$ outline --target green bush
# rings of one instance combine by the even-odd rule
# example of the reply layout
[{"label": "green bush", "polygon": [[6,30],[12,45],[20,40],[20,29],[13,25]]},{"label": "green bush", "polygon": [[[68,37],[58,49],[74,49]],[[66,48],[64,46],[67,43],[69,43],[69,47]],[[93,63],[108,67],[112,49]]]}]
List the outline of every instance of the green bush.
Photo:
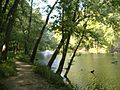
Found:
[{"label": "green bush", "polygon": [[52,71],[46,66],[44,65],[39,65],[41,64],[34,66],[33,69],[34,72],[39,74],[43,77],[47,79],[49,83],[54,84],[54,85],[59,87],[63,87],[65,84],[62,77],[57,74],[56,74]]},{"label": "green bush", "polygon": [[0,77],[6,77],[11,76],[16,74],[16,66],[14,62],[10,60],[8,61],[7,62],[7,63],[0,64]]},{"label": "green bush", "polygon": [[29,56],[21,53],[20,53],[18,54],[17,54],[15,58],[18,60],[25,62],[28,62],[29,58]]}]

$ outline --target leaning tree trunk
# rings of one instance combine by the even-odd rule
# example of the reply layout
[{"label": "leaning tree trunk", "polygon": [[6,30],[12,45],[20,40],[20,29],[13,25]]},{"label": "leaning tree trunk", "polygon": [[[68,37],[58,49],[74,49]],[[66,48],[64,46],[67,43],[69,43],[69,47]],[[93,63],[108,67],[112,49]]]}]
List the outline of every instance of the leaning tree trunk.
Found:
[{"label": "leaning tree trunk", "polygon": [[52,56],[49,62],[48,61],[48,66],[50,69],[55,59],[59,52],[59,51],[63,45],[65,40],[65,36],[64,38],[63,36],[58,46]]},{"label": "leaning tree trunk", "polygon": [[2,61],[6,61],[7,60],[7,56],[9,45],[9,44],[11,33],[15,19],[15,13],[17,9],[18,5],[20,1],[21,0],[15,0],[14,3],[9,12],[10,15],[11,13],[11,17],[8,17],[8,21],[5,22],[8,22],[6,27],[5,32],[4,43],[2,47]]},{"label": "leaning tree trunk", "polygon": [[40,42],[45,29],[47,24],[48,24],[49,19],[50,15],[52,12],[54,8],[58,1],[59,0],[56,0],[56,1],[52,7],[49,13],[48,14],[47,19],[46,17],[46,21],[40,33],[39,37],[36,42],[31,56],[30,61],[32,63],[34,63],[34,61],[36,54],[38,46]]},{"label": "leaning tree trunk", "polygon": [[[63,51],[63,55],[59,65],[58,69],[56,73],[58,73],[60,75],[62,71],[64,64],[67,53],[68,48],[70,40],[70,38],[72,34],[73,31],[71,30],[74,28],[71,26],[70,32],[68,34],[67,41],[65,47],[65,49]],[[79,5],[77,5],[79,2],[79,0],[77,0],[75,10],[74,9],[72,20],[71,20],[73,24],[71,25],[75,26],[74,25],[76,21],[77,11],[79,8],[78,9]],[[71,16],[71,15],[70,14],[70,16]]]},{"label": "leaning tree trunk", "polygon": [[67,78],[67,75],[71,67],[73,60],[75,56],[76,52],[80,45],[84,36],[85,31],[87,26],[87,23],[86,25],[87,22],[84,24],[84,32],[83,30],[82,35],[75,50],[74,51],[74,52],[71,58],[67,68],[64,76],[65,77]]},{"label": "leaning tree trunk", "polygon": [[64,17],[64,8],[63,6],[62,13],[62,25],[61,29],[62,33],[62,38],[56,49],[48,63],[48,66],[50,69],[54,61],[60,50],[62,46],[63,46],[66,39],[65,35],[64,34],[64,23],[63,25]]},{"label": "leaning tree trunk", "polygon": [[70,40],[71,34],[69,34],[66,42],[65,47],[63,45],[63,53],[62,58],[59,65],[58,70],[55,72],[60,75],[62,71],[64,64],[67,53],[68,48]]}]

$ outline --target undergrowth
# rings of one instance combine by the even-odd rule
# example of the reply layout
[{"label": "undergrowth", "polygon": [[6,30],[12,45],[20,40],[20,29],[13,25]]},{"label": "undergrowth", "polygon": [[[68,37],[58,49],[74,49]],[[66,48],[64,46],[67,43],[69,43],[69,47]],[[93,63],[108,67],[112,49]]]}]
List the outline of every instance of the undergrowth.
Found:
[{"label": "undergrowth", "polygon": [[5,62],[1,64],[0,65],[0,77],[7,77],[11,76],[16,75],[16,66],[13,60],[10,59]]},{"label": "undergrowth", "polygon": [[[40,74],[43,77],[46,78],[49,83],[54,85],[56,88],[59,88],[60,90],[73,90],[73,88],[70,85],[64,83],[63,78],[60,75],[56,74],[52,71],[46,66],[44,65],[37,64],[37,65],[33,66],[33,70],[35,73]],[[60,88],[61,88],[61,89]]]}]

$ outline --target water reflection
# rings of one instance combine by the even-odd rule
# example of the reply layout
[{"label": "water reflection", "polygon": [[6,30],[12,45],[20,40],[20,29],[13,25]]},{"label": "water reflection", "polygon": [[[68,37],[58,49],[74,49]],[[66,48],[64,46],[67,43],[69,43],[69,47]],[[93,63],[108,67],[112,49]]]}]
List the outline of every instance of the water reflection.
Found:
[{"label": "water reflection", "polygon": [[[39,63],[43,65],[47,65],[50,59],[54,52],[55,51],[46,50],[44,51],[38,51],[36,57],[37,61],[36,59],[36,63]],[[51,69],[52,69],[55,73],[57,69],[59,64],[59,57],[61,56],[57,56],[53,64]]]},{"label": "water reflection", "polygon": [[[80,56],[76,56],[73,63],[73,64],[70,71],[68,75],[68,77],[72,84],[77,85],[79,88],[79,90],[120,90],[120,59],[120,55],[116,55],[98,54],[89,54],[85,55],[85,54]],[[49,50],[45,51],[39,52],[37,58],[39,57],[39,63],[41,63],[47,65],[47,64],[53,53],[53,51],[47,51]],[[55,60],[52,66],[52,70],[55,72],[57,70],[61,56],[59,55],[58,55]],[[67,58],[67,59],[65,63],[65,67],[63,68],[66,68],[68,64],[68,60],[70,59],[70,55],[68,53]],[[64,69],[62,75],[63,75],[65,71]]]},{"label": "water reflection", "polygon": [[[119,58],[120,59],[119,55],[117,56],[116,54],[114,57],[110,55],[99,54],[93,55],[95,54],[91,54],[87,55],[83,55],[79,57],[76,57],[75,60],[74,65],[72,67],[70,72],[68,76],[69,78],[72,82],[72,83],[77,84],[80,88],[80,90],[82,89],[83,90],[120,90],[120,69],[119,71],[120,66],[120,62]],[[113,64],[110,62],[114,61],[112,60],[117,61],[117,64]],[[91,73],[91,70],[94,70],[94,74]]]}]

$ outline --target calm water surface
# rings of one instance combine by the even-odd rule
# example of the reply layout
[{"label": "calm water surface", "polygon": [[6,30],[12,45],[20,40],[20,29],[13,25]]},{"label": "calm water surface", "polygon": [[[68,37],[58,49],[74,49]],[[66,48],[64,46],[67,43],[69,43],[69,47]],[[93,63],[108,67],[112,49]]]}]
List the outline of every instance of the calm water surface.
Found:
[{"label": "calm water surface", "polygon": [[[74,61],[73,64],[68,75],[68,77],[73,84],[77,86],[79,90],[120,90],[120,55],[115,55],[99,54],[82,54],[84,55],[74,57]],[[41,63],[46,64],[47,64],[49,60],[52,55],[53,51],[51,54],[51,52],[47,50],[47,51],[40,52],[38,55],[41,60]],[[56,71],[57,67],[58,67],[61,56],[60,54],[56,59],[52,66],[54,71]],[[68,61],[67,60],[65,63],[65,69],[68,63]],[[69,60],[71,55],[70,56],[68,53],[67,58]],[[94,74],[91,73],[92,70],[94,70]],[[65,71],[64,69],[63,74]],[[42,54],[42,58],[41,56]]]},{"label": "calm water surface", "polygon": [[[89,54],[85,55],[77,56],[74,61],[73,65],[68,75],[69,78],[74,85],[78,85],[76,86],[79,87],[80,90],[120,90],[120,55],[114,55],[98,54]],[[94,74],[93,74],[89,71],[94,70],[95,70]]]}]

